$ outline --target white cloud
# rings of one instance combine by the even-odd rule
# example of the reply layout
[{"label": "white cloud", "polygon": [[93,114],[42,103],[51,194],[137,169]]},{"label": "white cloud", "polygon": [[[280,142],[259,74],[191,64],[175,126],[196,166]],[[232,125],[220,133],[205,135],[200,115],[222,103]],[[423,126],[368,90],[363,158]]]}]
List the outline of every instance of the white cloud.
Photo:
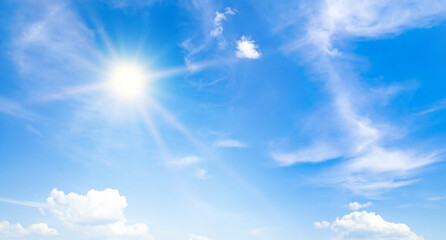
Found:
[{"label": "white cloud", "polygon": [[14,204],[24,206],[39,208],[44,208],[47,206],[45,205],[47,204],[43,203],[28,201],[22,201],[6,198],[0,197],[0,202],[2,202]]},{"label": "white cloud", "polygon": [[430,197],[426,199],[429,201],[438,201],[446,199],[446,196],[437,196],[435,197]]},{"label": "white cloud", "polygon": [[47,200],[48,207],[47,208],[54,216],[69,226],[77,228],[85,232],[93,232],[102,235],[125,236],[131,237],[136,236],[143,238],[149,238],[148,227],[142,223],[138,223],[131,225],[126,224],[127,221],[122,210],[127,207],[126,197],[120,195],[117,189],[106,189],[102,191],[92,190],[88,191],[86,195],[81,195],[74,193],[67,194],[54,188]]},{"label": "white cloud", "polygon": [[229,7],[226,7],[224,12],[221,13],[217,11],[215,14],[216,15],[214,19],[214,28],[211,30],[210,35],[213,37],[218,37],[222,35],[223,31],[223,21],[226,21],[228,15],[235,15],[236,10]]},{"label": "white cloud", "polygon": [[337,239],[342,240],[384,240],[382,239],[391,240],[423,240],[423,238],[411,231],[411,230],[406,224],[398,223],[392,223],[385,220],[379,215],[372,212],[362,211],[364,212],[353,212],[335,220],[331,225],[331,229],[338,234]]},{"label": "white cloud", "polygon": [[328,228],[330,225],[331,224],[327,221],[322,221],[320,222],[314,222],[314,227],[318,229],[324,228]]},{"label": "white cloud", "polygon": [[123,211],[127,206],[126,198],[120,195],[118,191],[113,189],[106,189],[102,191],[91,190],[85,195],[80,195],[73,193],[66,194],[62,191],[55,189],[53,189],[47,200],[49,211],[55,215],[59,219],[65,222],[79,224],[105,224],[123,220],[124,216]]},{"label": "white cloud", "polygon": [[190,233],[192,234],[189,234],[189,240],[210,240],[210,239],[204,236],[194,234]]},{"label": "white cloud", "polygon": [[331,159],[337,158],[341,156],[342,152],[335,148],[329,146],[325,144],[314,144],[314,145],[291,152],[275,152],[277,151],[271,153],[272,158],[281,166],[288,166],[297,163],[311,162],[313,163],[322,162]]},{"label": "white cloud", "polygon": [[240,141],[232,139],[225,139],[223,140],[215,141],[214,146],[218,147],[227,148],[243,148],[247,147],[247,145]]},{"label": "white cloud", "polygon": [[338,53],[337,49],[332,49],[332,41],[341,38],[359,37],[380,38],[392,34],[397,34],[408,28],[427,26],[431,23],[433,19],[444,17],[446,12],[446,7],[443,1],[439,0],[415,1],[409,1],[399,0],[395,1],[389,0],[376,1],[372,0],[359,1],[349,0],[324,0],[319,6],[318,14],[312,17],[309,24],[307,40],[318,44],[323,50],[332,55]]},{"label": "white cloud", "polygon": [[[324,85],[331,96],[331,100],[328,104],[330,110],[324,110],[324,119],[311,119],[308,124],[314,129],[319,129],[310,137],[315,144],[289,152],[272,151],[271,156],[282,166],[305,162],[321,162],[340,157],[340,161],[320,179],[326,183],[345,187],[358,194],[369,195],[379,194],[390,189],[414,183],[410,178],[421,168],[438,161],[440,152],[433,149],[419,149],[401,144],[398,140],[404,138],[406,130],[381,115],[379,122],[372,117],[375,112],[374,106],[376,99],[383,98],[383,92],[394,95],[394,91],[380,91],[376,93],[363,90],[371,88],[360,81],[360,74],[353,71],[354,67],[350,66],[349,60],[355,57],[342,53],[347,57],[340,56],[340,52],[336,47],[340,45],[344,46],[346,41],[382,38],[398,34],[409,28],[429,26],[435,23],[435,20],[446,17],[446,5],[441,1],[436,0],[420,1],[396,1],[386,0],[378,1],[368,0],[364,1],[344,0],[324,0],[305,13],[308,18],[304,37],[294,42],[294,49],[298,49],[306,59],[312,63],[317,75],[326,80]],[[302,22],[294,22],[302,27]]]},{"label": "white cloud", "polygon": [[254,40],[250,40],[250,39],[244,36],[242,36],[240,40],[237,41],[237,49],[236,53],[237,57],[242,58],[256,59],[260,58],[261,54],[258,49],[258,47],[259,46],[255,45]]},{"label": "white cloud", "polygon": [[195,155],[190,155],[185,157],[176,159],[167,163],[170,165],[177,166],[185,166],[195,164],[201,161],[202,159],[199,157]]},{"label": "white cloud", "polygon": [[372,172],[377,172],[381,173],[390,172],[404,172],[424,166],[435,162],[437,158],[437,154],[433,153],[429,155],[417,155],[408,151],[395,150],[391,150],[387,149],[377,146],[372,146],[369,150],[365,151],[364,154],[358,156],[350,161],[346,166],[350,171],[355,172],[360,172],[366,170]]},{"label": "white cloud", "polygon": [[434,106],[432,106],[424,111],[417,113],[421,115],[430,114],[436,112],[442,111],[446,109],[446,99],[441,99],[441,100],[437,102]]},{"label": "white cloud", "polygon": [[27,228],[25,228],[20,224],[19,223],[15,224],[11,224],[7,221],[1,221],[0,224],[0,238],[10,239],[11,238],[21,237],[29,235],[51,236],[55,236],[59,234],[58,233],[56,229],[49,228],[47,224],[45,223],[33,224]]},{"label": "white cloud", "polygon": [[18,14],[20,14],[14,22],[14,30],[10,36],[12,57],[16,64],[23,79],[22,83],[35,100],[40,100],[45,99],[48,94],[52,94],[63,91],[69,86],[71,87],[85,84],[89,81],[93,73],[98,70],[103,59],[102,55],[97,51],[95,46],[97,41],[94,32],[85,25],[68,1],[53,1],[29,1],[21,5]]},{"label": "white cloud", "polygon": [[368,202],[363,204],[361,204],[357,202],[352,202],[350,203],[349,204],[349,209],[355,211],[360,210],[360,209],[368,207],[372,205],[372,202]]}]

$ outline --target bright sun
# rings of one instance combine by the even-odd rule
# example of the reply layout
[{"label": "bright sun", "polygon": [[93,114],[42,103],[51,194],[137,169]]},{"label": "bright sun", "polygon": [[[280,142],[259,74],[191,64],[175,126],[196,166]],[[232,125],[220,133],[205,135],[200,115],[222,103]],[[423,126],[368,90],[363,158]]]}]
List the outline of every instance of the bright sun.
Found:
[{"label": "bright sun", "polygon": [[108,79],[108,84],[110,89],[115,96],[123,100],[128,100],[133,101],[142,99],[146,91],[147,80],[148,76],[144,71],[142,67],[137,64],[131,63],[120,63],[114,65],[111,70]]}]

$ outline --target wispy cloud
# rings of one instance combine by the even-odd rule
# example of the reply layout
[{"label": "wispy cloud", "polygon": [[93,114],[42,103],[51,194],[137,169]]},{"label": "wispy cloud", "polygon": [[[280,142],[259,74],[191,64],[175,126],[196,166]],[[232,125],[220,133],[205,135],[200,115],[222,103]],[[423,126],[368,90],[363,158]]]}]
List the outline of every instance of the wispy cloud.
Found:
[{"label": "wispy cloud", "polygon": [[16,18],[14,30],[11,37],[12,58],[17,65],[21,75],[24,89],[28,91],[36,99],[44,98],[49,94],[53,94],[61,91],[69,86],[91,83],[92,77],[97,76],[100,71],[101,64],[104,64],[104,58],[95,47],[96,37],[93,31],[85,25],[79,16],[71,9],[69,1],[49,1],[45,3],[37,2],[28,2],[28,4],[23,4],[20,8],[21,15]]},{"label": "wispy cloud", "polygon": [[220,12],[216,11],[214,21],[214,28],[211,30],[210,35],[213,37],[219,37],[222,35],[223,31],[223,22],[226,21],[227,21],[227,16],[230,15],[235,15],[236,11],[236,10],[229,7],[226,7],[224,12]]},{"label": "wispy cloud", "polygon": [[301,46],[301,44],[316,43],[321,49],[330,55],[336,55],[340,53],[337,49],[333,47],[333,42],[337,40],[343,40],[360,37],[375,38],[381,38],[400,33],[406,29],[411,28],[428,26],[432,24],[435,19],[446,17],[446,8],[443,1],[439,0],[417,1],[393,1],[389,0],[379,1],[368,0],[359,2],[352,0],[343,1],[335,0],[324,0],[317,5],[318,9],[316,14],[311,17],[307,31],[307,36],[304,42],[298,42],[297,46]]},{"label": "wispy cloud", "polygon": [[342,52],[337,46],[356,39],[376,39],[396,35],[407,29],[435,25],[435,20],[446,16],[446,6],[440,1],[420,1],[408,3],[400,1],[349,1],[325,0],[316,5],[314,11],[309,11],[304,37],[294,41],[287,46],[289,51],[297,50],[311,66],[319,77],[325,80],[325,88],[331,95],[331,102],[327,103],[331,108],[325,115],[324,120],[308,123],[313,126],[331,126],[322,134],[318,132],[313,135],[312,145],[290,152],[272,151],[272,156],[282,167],[304,162],[322,162],[336,158],[342,160],[321,178],[328,184],[342,185],[358,194],[368,195],[381,193],[389,189],[403,186],[416,182],[411,177],[421,168],[439,160],[443,150],[418,149],[398,143],[406,129],[395,126],[391,121],[381,117],[379,121],[371,117],[369,113],[373,112],[376,99],[383,98],[383,94],[395,95],[394,89],[382,90],[375,92],[364,92],[369,87],[362,82],[357,72],[353,71],[350,63],[351,55]]},{"label": "wispy cloud", "polygon": [[26,110],[23,106],[18,103],[14,101],[3,98],[0,97],[0,113],[1,113],[15,117],[27,119],[31,119],[35,117],[36,117],[36,115],[30,111]]},{"label": "wispy cloud", "polygon": [[436,201],[445,200],[446,198],[446,196],[438,196],[434,197],[430,197],[426,199],[429,201]]},{"label": "wispy cloud", "polygon": [[195,155],[191,155],[189,156],[188,156],[176,159],[169,162],[168,163],[169,165],[174,166],[186,166],[195,164],[201,161],[202,159],[199,157]]},{"label": "wispy cloud", "polygon": [[47,206],[47,204],[46,203],[42,203],[29,201],[22,201],[6,198],[0,197],[0,202],[10,203],[12,204],[24,206],[30,207],[41,208],[46,208]]},{"label": "wispy cloud", "polygon": [[446,109],[446,99],[443,99],[441,100],[429,108],[425,110],[418,113],[418,114],[423,115],[432,113],[444,110]]},{"label": "wispy cloud", "polygon": [[307,162],[314,163],[326,161],[330,159],[334,159],[342,156],[343,153],[334,147],[327,145],[323,143],[318,143],[308,147],[296,150],[292,152],[277,152],[275,151],[271,153],[272,158],[281,166],[289,166],[298,163],[303,163]]},{"label": "wispy cloud", "polygon": [[219,140],[214,143],[215,148],[216,147],[227,148],[246,148],[247,146],[246,144],[240,141],[233,139],[222,139],[224,140]]},{"label": "wispy cloud", "polygon": [[121,9],[128,8],[143,7],[147,7],[157,2],[161,2],[161,0],[106,0],[103,2],[105,2],[111,6],[111,7]]}]

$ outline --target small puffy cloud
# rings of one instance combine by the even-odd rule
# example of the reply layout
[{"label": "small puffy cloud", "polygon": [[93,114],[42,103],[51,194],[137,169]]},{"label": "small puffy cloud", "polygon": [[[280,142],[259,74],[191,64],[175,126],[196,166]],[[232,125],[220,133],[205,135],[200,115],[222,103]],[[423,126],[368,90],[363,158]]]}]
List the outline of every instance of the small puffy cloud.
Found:
[{"label": "small puffy cloud", "polygon": [[381,216],[371,212],[361,211],[363,212],[353,212],[335,220],[331,225],[332,231],[338,235],[336,239],[341,240],[384,240],[382,239],[391,240],[423,240],[423,237],[416,234],[405,224],[401,223],[394,223],[384,220]]},{"label": "small puffy cloud", "polygon": [[324,228],[328,228],[330,225],[331,224],[327,221],[322,221],[320,222],[314,222],[314,227],[319,229]]},{"label": "small puffy cloud", "polygon": [[49,228],[47,224],[45,223],[33,224],[27,228],[25,228],[20,224],[19,223],[15,224],[11,224],[7,221],[1,221],[0,224],[0,238],[8,239],[12,238],[21,237],[29,235],[51,236],[55,236],[59,234],[58,233],[56,229]]},{"label": "small puffy cloud", "polygon": [[237,41],[237,49],[236,53],[237,57],[242,58],[256,59],[260,58],[261,54],[258,49],[258,47],[259,46],[255,45],[254,40],[251,40],[245,36],[242,36],[240,40]]},{"label": "small puffy cloud", "polygon": [[213,37],[218,37],[222,35],[223,31],[223,21],[226,20],[228,15],[235,15],[236,10],[229,7],[226,7],[224,12],[221,13],[217,11],[214,20],[214,28],[211,30],[210,35]]},{"label": "small puffy cloud", "polygon": [[229,139],[223,139],[225,140],[220,140],[214,143],[214,146],[218,147],[227,148],[244,148],[248,146],[242,142],[238,141],[239,140]]},{"label": "small puffy cloud", "polygon": [[349,209],[355,211],[360,210],[360,209],[368,207],[372,205],[372,202],[368,202],[363,204],[361,204],[357,202],[352,202],[350,203],[349,204]]},{"label": "small puffy cloud", "polygon": [[47,224],[45,223],[39,223],[37,224],[32,224],[27,230],[29,234],[33,235],[50,236],[54,236],[58,235],[58,233],[56,229],[49,228]]},{"label": "small puffy cloud", "polygon": [[210,240],[210,239],[204,236],[202,236],[194,234],[190,233],[192,234],[189,234],[189,240]]},{"label": "small puffy cloud", "polygon": [[185,157],[179,158],[169,162],[168,164],[174,166],[185,166],[194,164],[200,162],[202,159],[199,157],[194,155],[190,155]]},{"label": "small puffy cloud", "polygon": [[52,213],[59,219],[67,223],[84,224],[105,224],[123,220],[124,218],[123,209],[127,207],[126,197],[120,195],[118,190],[110,189],[106,189],[102,191],[91,190],[87,192],[87,195],[81,195],[74,193],[65,194],[64,192],[53,188],[50,195],[47,199],[48,209]]}]

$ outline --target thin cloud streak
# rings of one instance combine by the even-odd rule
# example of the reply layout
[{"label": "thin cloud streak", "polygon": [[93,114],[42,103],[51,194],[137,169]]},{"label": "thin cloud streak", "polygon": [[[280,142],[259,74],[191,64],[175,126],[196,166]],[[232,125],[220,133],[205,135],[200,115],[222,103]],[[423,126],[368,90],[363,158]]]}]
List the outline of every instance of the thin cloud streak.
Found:
[{"label": "thin cloud streak", "polygon": [[46,208],[49,206],[45,203],[36,202],[28,201],[21,201],[7,198],[1,197],[0,198],[0,202],[8,203],[16,205],[24,206],[28,207],[41,208]]}]

